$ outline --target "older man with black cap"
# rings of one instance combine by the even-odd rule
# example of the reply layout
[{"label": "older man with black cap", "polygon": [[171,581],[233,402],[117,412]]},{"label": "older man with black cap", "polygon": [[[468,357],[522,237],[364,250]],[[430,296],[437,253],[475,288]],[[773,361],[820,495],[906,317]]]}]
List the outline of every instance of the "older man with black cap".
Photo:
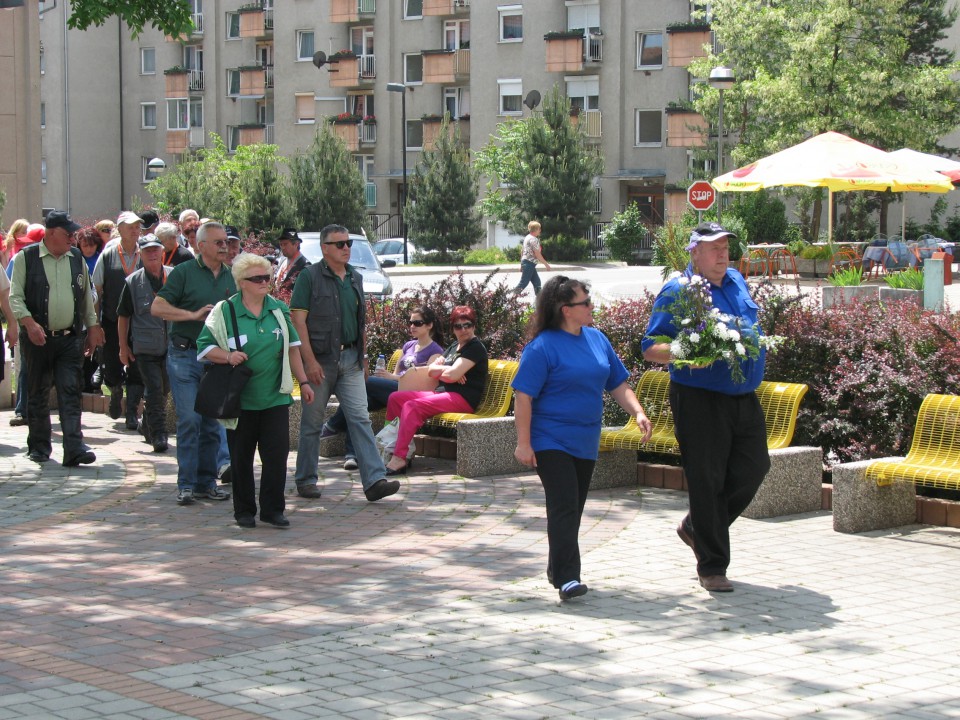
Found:
[{"label": "older man with black cap", "polygon": [[737,236],[716,223],[708,222],[696,226],[689,239],[690,263],[682,276],[669,280],[659,292],[642,345],[645,360],[669,365],[671,380],[669,398],[683,467],[687,478],[690,510],[677,529],[680,539],[694,550],[700,584],[709,592],[730,592],[734,588],[725,575],[730,561],[729,527],[750,503],[770,468],[764,414],[755,393],[764,376],[764,350],[754,359],[747,357],[740,362],[743,380],[737,383],[725,361],[702,367],[674,367],[670,343],[655,341],[656,336],[676,337],[681,319],[673,316],[672,305],[682,286],[682,278],[699,275],[709,281],[713,304],[720,312],[739,319],[742,329],[755,327],[758,309],[741,274],[729,268],[729,239]]},{"label": "older man with black cap", "polygon": [[282,232],[278,240],[279,249],[283,259],[278,264],[275,279],[275,286],[288,297],[292,291],[297,278],[301,271],[311,264],[300,251],[301,240],[296,230],[291,228],[286,228]]},{"label": "older man with black cap", "polygon": [[234,226],[226,225],[224,226],[227,236],[227,256],[225,262],[227,266],[232,266],[235,259],[240,253],[242,249],[242,243],[238,229]]},{"label": "older man with black cap", "polygon": [[[20,325],[21,346],[29,368],[28,457],[36,462],[48,461],[52,450],[49,400],[51,385],[56,386],[63,445],[63,465],[69,467],[93,463],[97,457],[83,441],[81,426],[81,372],[83,356],[103,344],[103,333],[96,316],[88,271],[82,253],[72,243],[72,236],[81,227],[64,212],[52,211],[47,216],[45,237],[42,242],[23,249],[13,270],[11,305]],[[86,342],[82,342],[84,325],[87,329]]]}]

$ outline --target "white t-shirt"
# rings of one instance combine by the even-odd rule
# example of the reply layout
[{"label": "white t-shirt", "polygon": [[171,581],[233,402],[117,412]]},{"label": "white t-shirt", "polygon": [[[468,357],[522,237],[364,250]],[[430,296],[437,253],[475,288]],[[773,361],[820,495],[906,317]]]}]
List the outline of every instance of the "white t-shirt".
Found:
[{"label": "white t-shirt", "polygon": [[539,251],[541,247],[539,238],[529,233],[524,239],[521,258],[522,261],[538,262],[534,251]]}]

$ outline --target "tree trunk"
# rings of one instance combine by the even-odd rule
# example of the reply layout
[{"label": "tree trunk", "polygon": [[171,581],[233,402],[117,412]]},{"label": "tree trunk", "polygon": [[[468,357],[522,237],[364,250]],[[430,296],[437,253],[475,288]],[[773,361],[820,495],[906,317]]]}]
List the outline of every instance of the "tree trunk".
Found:
[{"label": "tree trunk", "polygon": [[822,199],[822,195],[818,195],[814,201],[811,212],[810,231],[810,238],[811,242],[819,242],[819,237],[822,207],[823,203]]},{"label": "tree trunk", "polygon": [[888,230],[888,209],[892,199],[892,194],[888,192],[879,192],[880,203],[880,207],[878,211],[879,219],[879,232],[885,236],[889,237]]}]

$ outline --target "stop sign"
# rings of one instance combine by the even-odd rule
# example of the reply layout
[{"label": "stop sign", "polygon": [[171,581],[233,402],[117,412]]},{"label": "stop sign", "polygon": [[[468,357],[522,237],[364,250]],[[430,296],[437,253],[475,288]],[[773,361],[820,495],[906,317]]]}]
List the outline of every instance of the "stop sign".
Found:
[{"label": "stop sign", "polygon": [[710,183],[705,180],[698,180],[689,187],[687,193],[687,199],[689,204],[696,210],[701,211],[705,211],[711,208],[716,199],[716,192]]}]

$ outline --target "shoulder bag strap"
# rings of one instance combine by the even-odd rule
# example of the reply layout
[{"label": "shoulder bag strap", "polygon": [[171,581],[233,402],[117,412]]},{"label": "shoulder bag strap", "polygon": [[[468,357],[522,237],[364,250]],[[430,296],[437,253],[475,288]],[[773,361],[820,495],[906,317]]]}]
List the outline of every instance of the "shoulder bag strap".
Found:
[{"label": "shoulder bag strap", "polygon": [[236,312],[232,303],[229,299],[225,301],[229,307],[231,316],[234,335],[236,348],[238,351],[242,349]]}]

